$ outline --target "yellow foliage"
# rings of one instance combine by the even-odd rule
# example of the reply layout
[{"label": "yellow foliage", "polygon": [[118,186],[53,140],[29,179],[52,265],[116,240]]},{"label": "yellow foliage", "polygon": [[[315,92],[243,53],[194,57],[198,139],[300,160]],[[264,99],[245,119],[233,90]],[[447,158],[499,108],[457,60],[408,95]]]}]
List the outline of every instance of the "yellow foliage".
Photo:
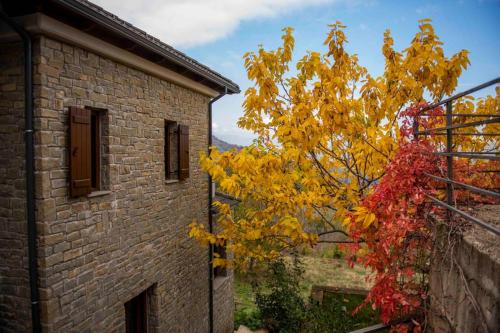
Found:
[{"label": "yellow foliage", "polygon": [[354,208],[354,212],[353,214],[355,217],[355,222],[362,225],[364,227],[362,228],[367,228],[373,224],[375,221],[375,225],[377,224],[376,221],[376,216],[365,207],[364,206],[361,206]]},{"label": "yellow foliage", "polygon": [[[347,53],[345,27],[339,22],[332,24],[324,44],[327,49],[323,52],[311,51],[298,60],[294,68],[290,69],[294,46],[293,28],[283,29],[282,46],[275,50],[266,50],[262,47],[243,56],[248,78],[255,84],[245,91],[244,114],[237,123],[240,127],[254,132],[258,137],[252,145],[239,151],[220,152],[213,148],[209,156],[202,154],[201,165],[213,178],[221,191],[240,198],[243,202],[234,212],[226,205],[218,204],[220,233],[208,234],[201,224],[192,224],[190,235],[205,244],[223,240],[238,263],[247,264],[253,260],[264,260],[278,256],[283,250],[302,245],[314,245],[324,232],[341,229],[348,213],[354,213],[357,222],[366,227],[378,225],[375,215],[358,207],[362,199],[382,176],[388,162],[394,155],[400,135],[398,117],[401,111],[415,103],[438,101],[455,90],[460,75],[469,63],[467,51],[463,50],[449,57],[445,55],[442,45],[429,20],[420,20],[416,34],[408,47],[402,51],[394,50],[394,41],[389,31],[384,32],[382,50],[385,60],[385,71],[379,76],[373,76],[358,61],[358,56]],[[479,113],[498,106],[498,98],[488,98],[477,103],[476,108]],[[472,148],[486,145],[476,137],[465,137],[461,144]],[[474,103],[462,100],[459,107],[467,111],[475,110]],[[497,124],[485,126],[487,131],[499,131]]]}]

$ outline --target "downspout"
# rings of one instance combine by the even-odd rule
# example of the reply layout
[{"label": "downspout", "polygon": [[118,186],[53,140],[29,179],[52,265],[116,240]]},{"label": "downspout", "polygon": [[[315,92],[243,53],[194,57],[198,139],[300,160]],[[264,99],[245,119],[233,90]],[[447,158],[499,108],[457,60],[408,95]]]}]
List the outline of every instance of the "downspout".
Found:
[{"label": "downspout", "polygon": [[[209,333],[214,333],[213,302],[214,298],[213,281],[214,278],[213,273],[212,263],[213,257],[213,245],[209,244],[208,251],[208,267],[209,275],[208,273],[209,293]],[[212,104],[227,94],[227,87],[225,87],[224,92],[209,101],[208,106],[208,153],[210,153],[210,148],[212,145]],[[213,231],[213,219],[212,217],[213,213],[212,200],[213,202],[212,185],[212,178],[209,174],[208,181],[208,215],[209,232],[212,233]]]},{"label": "downspout", "polygon": [[32,63],[32,41],[30,36],[24,28],[9,17],[4,11],[0,2],[0,18],[6,22],[22,39],[24,47],[24,66],[25,122],[25,156],[26,190],[26,209],[28,241],[29,275],[31,306],[32,332],[37,333],[41,332],[39,309],[38,272],[37,261],[36,235],[37,235],[35,218],[34,157],[33,124],[33,86]]}]

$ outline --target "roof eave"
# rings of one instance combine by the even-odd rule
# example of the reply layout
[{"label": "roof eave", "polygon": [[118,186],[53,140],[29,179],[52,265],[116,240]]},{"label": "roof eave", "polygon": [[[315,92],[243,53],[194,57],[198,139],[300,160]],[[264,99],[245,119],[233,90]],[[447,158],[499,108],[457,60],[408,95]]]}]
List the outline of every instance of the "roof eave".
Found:
[{"label": "roof eave", "polygon": [[80,2],[75,0],[51,0],[54,2],[105,27],[111,31],[134,42],[151,51],[164,57],[169,61],[183,67],[206,80],[216,84],[220,87],[220,91],[224,91],[227,87],[227,94],[236,94],[241,92],[239,86],[235,83],[185,55],[182,57],[179,56],[180,52],[172,48],[173,52],[155,43],[151,40],[133,31],[121,24],[96,11]]}]

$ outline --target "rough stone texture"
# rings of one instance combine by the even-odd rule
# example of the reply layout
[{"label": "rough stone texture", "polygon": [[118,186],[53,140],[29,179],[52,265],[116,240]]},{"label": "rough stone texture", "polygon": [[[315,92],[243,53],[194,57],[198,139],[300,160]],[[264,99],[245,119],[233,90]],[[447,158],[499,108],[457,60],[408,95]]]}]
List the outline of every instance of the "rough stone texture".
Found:
[{"label": "rough stone texture", "polygon": [[0,332],[30,332],[31,326],[28,264],[27,255],[27,231],[25,213],[25,203],[24,142],[23,134],[24,126],[24,91],[23,48],[21,42],[2,42],[0,46]]},{"label": "rough stone texture", "polygon": [[[434,256],[431,268],[430,283],[431,309],[429,317],[432,332],[500,332],[500,243],[497,236],[477,226],[471,226],[458,241],[451,251],[446,252],[444,256],[442,250]],[[475,214],[484,221],[500,226],[500,206],[484,206],[475,208]],[[439,249],[448,248],[448,229],[441,225],[437,230]]]},{"label": "rough stone texture", "polygon": [[230,333],[234,332],[234,301],[233,297],[234,289],[234,275],[232,270],[228,270],[228,275],[225,277],[216,277],[214,283],[214,332],[219,333]]},{"label": "rough stone texture", "polygon": [[[214,321],[214,332],[219,333],[234,333],[234,313],[235,309],[234,296],[234,271],[231,269],[226,269],[224,275],[215,277],[213,282],[214,294],[214,307],[213,311]],[[229,204],[231,207],[235,207],[238,203],[237,201],[222,197],[215,193],[215,186],[212,189],[213,200]],[[212,218],[214,230],[217,232],[222,232],[221,226],[217,222],[219,216],[215,213]],[[232,259],[232,253],[226,254],[228,259]]]},{"label": "rough stone texture", "polygon": [[[41,36],[34,43],[36,196],[38,233],[39,281],[43,332],[125,332],[125,302],[148,288],[150,310],[149,319],[151,332],[208,332],[208,317],[207,252],[188,236],[188,225],[194,220],[207,222],[207,177],[198,166],[199,152],[206,150],[208,141],[207,97],[117,63],[82,49]],[[70,198],[68,187],[68,110],[69,106],[84,106],[106,109],[102,147],[103,189],[111,191],[104,196]],[[8,146],[2,145],[0,159],[10,158],[8,168],[2,168],[2,179],[7,178],[8,182],[0,184],[1,194],[13,191],[15,198],[1,198],[0,211],[2,221],[0,241],[5,243],[6,227],[12,228],[13,240],[1,245],[13,250],[5,254],[18,256],[11,263],[20,264],[25,255],[26,247],[19,221],[23,221],[23,187],[21,161],[23,144],[19,118],[4,115],[12,104],[2,105],[0,116],[10,122],[2,121],[0,135],[11,140]],[[190,177],[184,181],[166,184],[164,160],[164,119],[172,120],[190,126]],[[215,332],[225,333],[233,313],[218,307],[215,321],[223,327]],[[225,284],[216,293],[217,300],[229,304],[233,294],[222,295],[231,288]],[[19,284],[5,294],[25,296],[28,291]],[[5,91],[18,90],[18,85],[5,81]],[[0,316],[6,316],[13,309],[6,311],[3,301]],[[13,214],[17,220],[5,224]],[[15,277],[25,274],[19,267]],[[217,319],[217,313],[221,313],[224,321]],[[2,270],[2,284],[6,273]]]},{"label": "rough stone texture", "polygon": [[[41,227],[40,285],[42,290],[42,324],[49,332],[84,331],[110,332],[125,330],[124,303],[153,285],[151,301],[158,312],[151,328],[159,332],[207,332],[208,314],[207,253],[188,237],[188,226],[192,220],[207,221],[207,177],[198,167],[198,152],[207,148],[207,108],[208,98],[111,61],[81,49],[42,37],[39,42],[36,71],[37,141],[38,220]],[[108,128],[103,145],[104,164],[109,166],[109,183],[104,186],[112,192],[102,197],[73,199],[68,197],[68,173],[67,150],[68,107],[74,105],[95,107],[107,110]],[[190,126],[190,178],[185,181],[172,184],[165,184],[164,159],[164,119],[174,120]]]}]

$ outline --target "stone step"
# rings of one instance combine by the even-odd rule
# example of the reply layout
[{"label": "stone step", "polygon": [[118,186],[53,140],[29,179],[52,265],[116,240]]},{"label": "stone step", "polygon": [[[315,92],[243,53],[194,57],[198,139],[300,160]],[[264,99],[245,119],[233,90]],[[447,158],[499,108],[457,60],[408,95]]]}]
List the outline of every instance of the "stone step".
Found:
[{"label": "stone step", "polygon": [[253,331],[247,327],[243,325],[240,325],[237,331],[234,332],[237,333],[268,333],[268,331],[263,329],[258,329],[260,330]]}]

